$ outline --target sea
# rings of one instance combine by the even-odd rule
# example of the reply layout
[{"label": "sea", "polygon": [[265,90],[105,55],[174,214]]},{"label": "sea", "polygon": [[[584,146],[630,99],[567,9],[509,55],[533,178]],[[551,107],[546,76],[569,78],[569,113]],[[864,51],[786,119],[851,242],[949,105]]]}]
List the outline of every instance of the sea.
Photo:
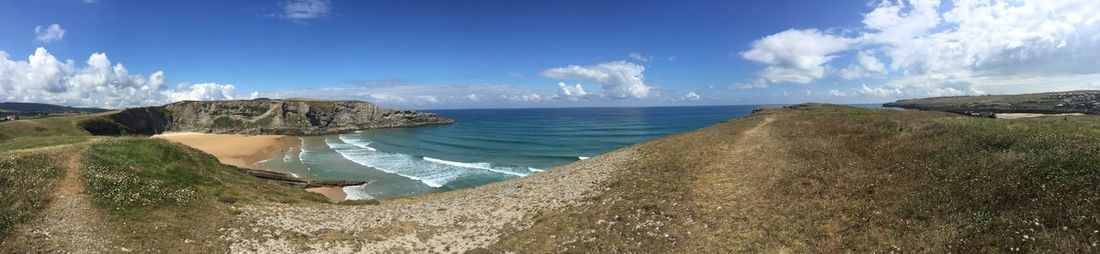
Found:
[{"label": "sea", "polygon": [[697,129],[749,114],[756,108],[779,107],[783,105],[740,105],[732,106],[567,108],[421,110],[457,120],[455,124],[423,127],[367,130],[343,134],[295,137],[297,143],[277,156],[259,163],[262,168],[288,172],[307,179],[330,180],[359,180],[368,182],[364,185],[344,187],[349,199],[381,199],[466,188],[543,172],[558,166],[590,158],[623,147],[668,135]]}]

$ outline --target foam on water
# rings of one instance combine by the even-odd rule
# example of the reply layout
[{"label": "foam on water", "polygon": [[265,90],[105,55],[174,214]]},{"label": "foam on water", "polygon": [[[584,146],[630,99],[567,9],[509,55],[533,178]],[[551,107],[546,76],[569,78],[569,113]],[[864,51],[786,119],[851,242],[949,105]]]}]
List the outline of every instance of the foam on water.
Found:
[{"label": "foam on water", "polygon": [[478,175],[476,171],[464,168],[430,163],[405,154],[372,151],[353,145],[329,139],[324,139],[327,145],[343,157],[358,164],[419,181],[429,186],[437,188],[447,183],[462,177]]},{"label": "foam on water", "polygon": [[288,163],[289,163],[294,159],[291,157],[291,153],[293,150],[293,148],[289,148],[284,152],[283,161],[283,162]]},{"label": "foam on water", "polygon": [[349,138],[345,135],[339,135],[338,137],[342,142],[346,143],[365,149],[372,151],[378,151],[374,148],[369,146],[372,142],[368,141],[361,141],[363,140],[353,138]]},{"label": "foam on water", "polygon": [[591,157],[582,156],[578,156],[578,159],[581,160],[585,160],[590,158]]},{"label": "foam on water", "polygon": [[472,163],[458,162],[439,159],[424,156],[423,160],[430,162],[458,167],[470,168],[475,169],[481,169],[490,171],[498,173],[507,174],[517,176],[525,176],[528,174],[514,172],[502,169],[498,169],[491,166],[491,164],[482,162],[476,163]]},{"label": "foam on water", "polygon": [[346,193],[345,200],[369,200],[375,198],[369,194],[361,189],[367,184],[362,184],[364,185],[346,186],[341,189]]}]

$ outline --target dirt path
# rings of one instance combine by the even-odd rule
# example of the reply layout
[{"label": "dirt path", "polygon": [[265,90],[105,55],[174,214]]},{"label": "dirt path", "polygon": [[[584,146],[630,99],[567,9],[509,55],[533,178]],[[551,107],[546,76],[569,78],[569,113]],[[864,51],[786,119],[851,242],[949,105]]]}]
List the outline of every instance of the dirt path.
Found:
[{"label": "dirt path", "polygon": [[769,242],[768,238],[772,233],[765,223],[774,219],[782,219],[783,215],[771,210],[772,206],[766,204],[774,201],[767,199],[766,186],[773,184],[782,174],[782,170],[790,166],[781,158],[788,158],[770,136],[767,127],[776,117],[767,117],[754,126],[741,133],[731,142],[722,144],[721,149],[722,156],[712,156],[716,160],[705,163],[698,173],[700,177],[693,183],[694,189],[691,193],[695,212],[703,223],[703,228],[697,228],[709,237],[695,238],[684,246],[704,246],[704,248],[719,248],[701,251],[730,252],[787,252],[789,245],[799,243],[787,243],[783,246],[769,244],[761,246],[756,244]]},{"label": "dirt path", "polygon": [[96,253],[107,252],[110,242],[102,237],[108,234],[102,222],[102,217],[93,206],[85,193],[84,186],[80,179],[82,170],[80,153],[74,153],[65,162],[66,173],[53,195],[53,199],[44,212],[42,217],[35,225],[30,233],[34,242],[33,246],[40,246],[44,252],[59,253]]}]

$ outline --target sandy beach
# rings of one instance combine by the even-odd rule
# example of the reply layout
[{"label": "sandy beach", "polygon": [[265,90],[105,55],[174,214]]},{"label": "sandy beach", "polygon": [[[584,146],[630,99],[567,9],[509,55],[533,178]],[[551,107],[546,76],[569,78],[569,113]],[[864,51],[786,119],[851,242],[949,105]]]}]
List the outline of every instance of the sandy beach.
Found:
[{"label": "sandy beach", "polygon": [[256,163],[269,157],[272,153],[285,150],[281,141],[288,137],[280,135],[251,135],[188,133],[166,133],[153,136],[155,138],[159,138],[183,144],[215,156],[224,164],[247,168],[256,168]]},{"label": "sandy beach", "polygon": [[[287,141],[288,136],[278,135],[252,135],[196,133],[190,132],[181,132],[179,133],[168,133],[152,136],[155,138],[159,138],[183,144],[215,156],[222,163],[239,167],[257,169],[265,169],[258,166],[257,162],[273,157],[275,153],[286,150],[293,142]],[[334,202],[344,201],[347,195],[340,187],[321,187],[305,189],[308,191],[324,195]]]}]

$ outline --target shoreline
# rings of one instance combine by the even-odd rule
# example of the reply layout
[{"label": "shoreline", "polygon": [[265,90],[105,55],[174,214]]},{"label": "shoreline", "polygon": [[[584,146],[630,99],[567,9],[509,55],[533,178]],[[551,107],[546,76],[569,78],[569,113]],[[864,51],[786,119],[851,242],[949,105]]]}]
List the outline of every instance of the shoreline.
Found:
[{"label": "shoreline", "polygon": [[[189,132],[173,132],[155,135],[151,138],[158,138],[188,146],[212,155],[224,164],[245,168],[269,170],[257,164],[261,161],[281,158],[282,154],[289,148],[302,145],[293,141],[290,136],[280,135],[252,135],[230,134],[216,134]],[[340,187],[317,187],[303,189],[306,191],[321,194],[334,203],[345,201],[348,194]]]}]

